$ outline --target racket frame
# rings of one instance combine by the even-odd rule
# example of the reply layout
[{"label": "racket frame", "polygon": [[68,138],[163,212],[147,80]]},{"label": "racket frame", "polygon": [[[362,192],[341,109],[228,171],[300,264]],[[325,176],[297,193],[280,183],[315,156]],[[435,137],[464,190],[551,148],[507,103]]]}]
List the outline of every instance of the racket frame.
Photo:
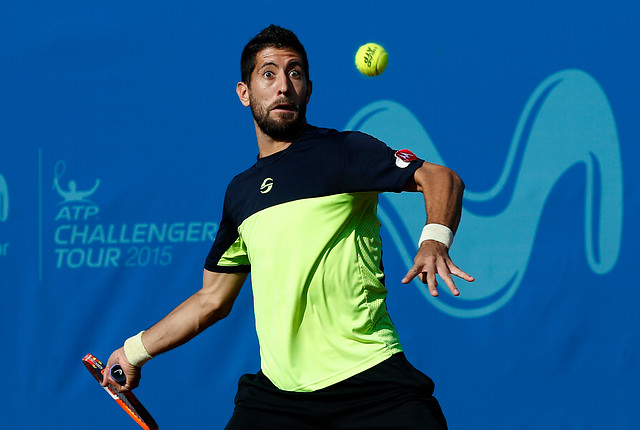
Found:
[{"label": "racket frame", "polygon": [[[110,383],[107,387],[103,387],[113,400],[141,427],[145,430],[157,430],[158,426],[152,416],[131,391],[119,393]],[[89,371],[101,385],[104,373],[106,368],[101,361],[91,354],[87,354],[82,360],[84,364]]]}]

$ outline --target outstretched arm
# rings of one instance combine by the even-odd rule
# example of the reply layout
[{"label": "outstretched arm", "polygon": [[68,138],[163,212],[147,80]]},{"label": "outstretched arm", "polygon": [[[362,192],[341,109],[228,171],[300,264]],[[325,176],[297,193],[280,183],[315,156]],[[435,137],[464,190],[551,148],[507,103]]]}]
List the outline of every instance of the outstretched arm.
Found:
[{"label": "outstretched arm", "polygon": [[[464,184],[457,174],[449,168],[431,163],[424,162],[422,166],[416,170],[412,179],[408,181],[405,187],[405,191],[420,192],[424,195],[428,224],[440,224],[445,226],[455,233],[460,222]],[[417,276],[422,282],[427,284],[432,297],[438,296],[436,274],[443,279],[453,294],[457,297],[460,293],[453,280],[452,274],[471,283],[475,279],[457,267],[450,259],[447,246],[436,240],[425,240],[421,245],[414,260],[414,265],[401,281],[406,284],[410,282]]]},{"label": "outstretched arm", "polygon": [[[207,328],[228,315],[247,276],[247,273],[216,273],[204,270],[202,288],[186,300],[160,321],[143,333],[142,339],[143,347],[150,356],[155,356],[184,344]],[[102,385],[110,384],[120,391],[131,390],[138,386],[141,368],[131,364],[124,352],[124,346],[112,353],[108,361],[107,370],[116,363],[120,364],[127,378],[126,384],[122,385],[115,382],[106,371]]]}]

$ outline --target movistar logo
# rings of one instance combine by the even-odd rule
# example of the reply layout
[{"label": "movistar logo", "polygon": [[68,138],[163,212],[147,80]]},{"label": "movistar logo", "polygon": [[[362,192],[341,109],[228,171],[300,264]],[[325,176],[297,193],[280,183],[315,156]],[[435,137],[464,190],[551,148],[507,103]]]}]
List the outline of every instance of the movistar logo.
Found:
[{"label": "movistar logo", "polygon": [[[415,282],[428,301],[445,313],[462,318],[478,317],[492,313],[509,302],[520,287],[528,266],[539,223],[548,197],[564,173],[576,165],[585,166],[584,247],[588,266],[596,274],[606,274],[616,265],[620,251],[623,221],[623,180],[621,155],[613,113],[602,89],[590,75],[578,70],[567,70],[552,75],[538,86],[526,104],[517,125],[501,176],[491,190],[479,192],[466,191],[461,226],[452,249],[452,257],[459,266],[476,277],[476,283],[465,291],[464,297],[454,299],[445,288],[438,299],[432,299],[423,283]],[[346,129],[363,131],[381,139],[392,147],[402,147],[409,141],[415,142],[415,150],[424,159],[439,164],[444,164],[429,136],[414,115],[400,104],[389,101],[380,101],[364,107],[347,123]],[[415,237],[424,224],[424,202],[406,193],[400,194],[386,193],[380,197],[379,215],[401,255],[407,268],[411,267],[416,250]]]},{"label": "movistar logo", "polygon": [[266,194],[270,192],[273,186],[273,179],[271,178],[265,178],[260,187],[260,191],[262,194]]},{"label": "movistar logo", "polygon": [[9,211],[9,193],[7,183],[3,176],[0,173],[0,221],[5,221],[8,219]]}]

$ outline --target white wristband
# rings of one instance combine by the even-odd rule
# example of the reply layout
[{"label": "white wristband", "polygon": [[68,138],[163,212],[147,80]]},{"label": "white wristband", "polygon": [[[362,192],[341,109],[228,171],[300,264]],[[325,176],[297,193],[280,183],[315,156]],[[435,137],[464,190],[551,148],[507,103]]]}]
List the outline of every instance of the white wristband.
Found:
[{"label": "white wristband", "polygon": [[142,335],[144,332],[144,330],[132,337],[131,337],[125,341],[124,346],[124,352],[127,359],[132,365],[136,367],[140,367],[149,360],[153,358],[148,352],[144,345],[142,341]]},{"label": "white wristband", "polygon": [[418,243],[419,248],[423,242],[427,240],[434,240],[442,243],[449,249],[453,241],[454,236],[452,231],[446,225],[432,223],[424,226],[423,230]]}]

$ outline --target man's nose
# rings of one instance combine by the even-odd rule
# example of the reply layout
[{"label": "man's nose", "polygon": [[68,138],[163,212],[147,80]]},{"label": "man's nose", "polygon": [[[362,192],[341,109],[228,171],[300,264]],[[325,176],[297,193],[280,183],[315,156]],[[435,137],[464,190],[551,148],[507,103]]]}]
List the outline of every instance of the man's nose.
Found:
[{"label": "man's nose", "polygon": [[287,94],[290,92],[290,88],[291,82],[288,75],[285,73],[281,73],[278,79],[278,94]]}]

